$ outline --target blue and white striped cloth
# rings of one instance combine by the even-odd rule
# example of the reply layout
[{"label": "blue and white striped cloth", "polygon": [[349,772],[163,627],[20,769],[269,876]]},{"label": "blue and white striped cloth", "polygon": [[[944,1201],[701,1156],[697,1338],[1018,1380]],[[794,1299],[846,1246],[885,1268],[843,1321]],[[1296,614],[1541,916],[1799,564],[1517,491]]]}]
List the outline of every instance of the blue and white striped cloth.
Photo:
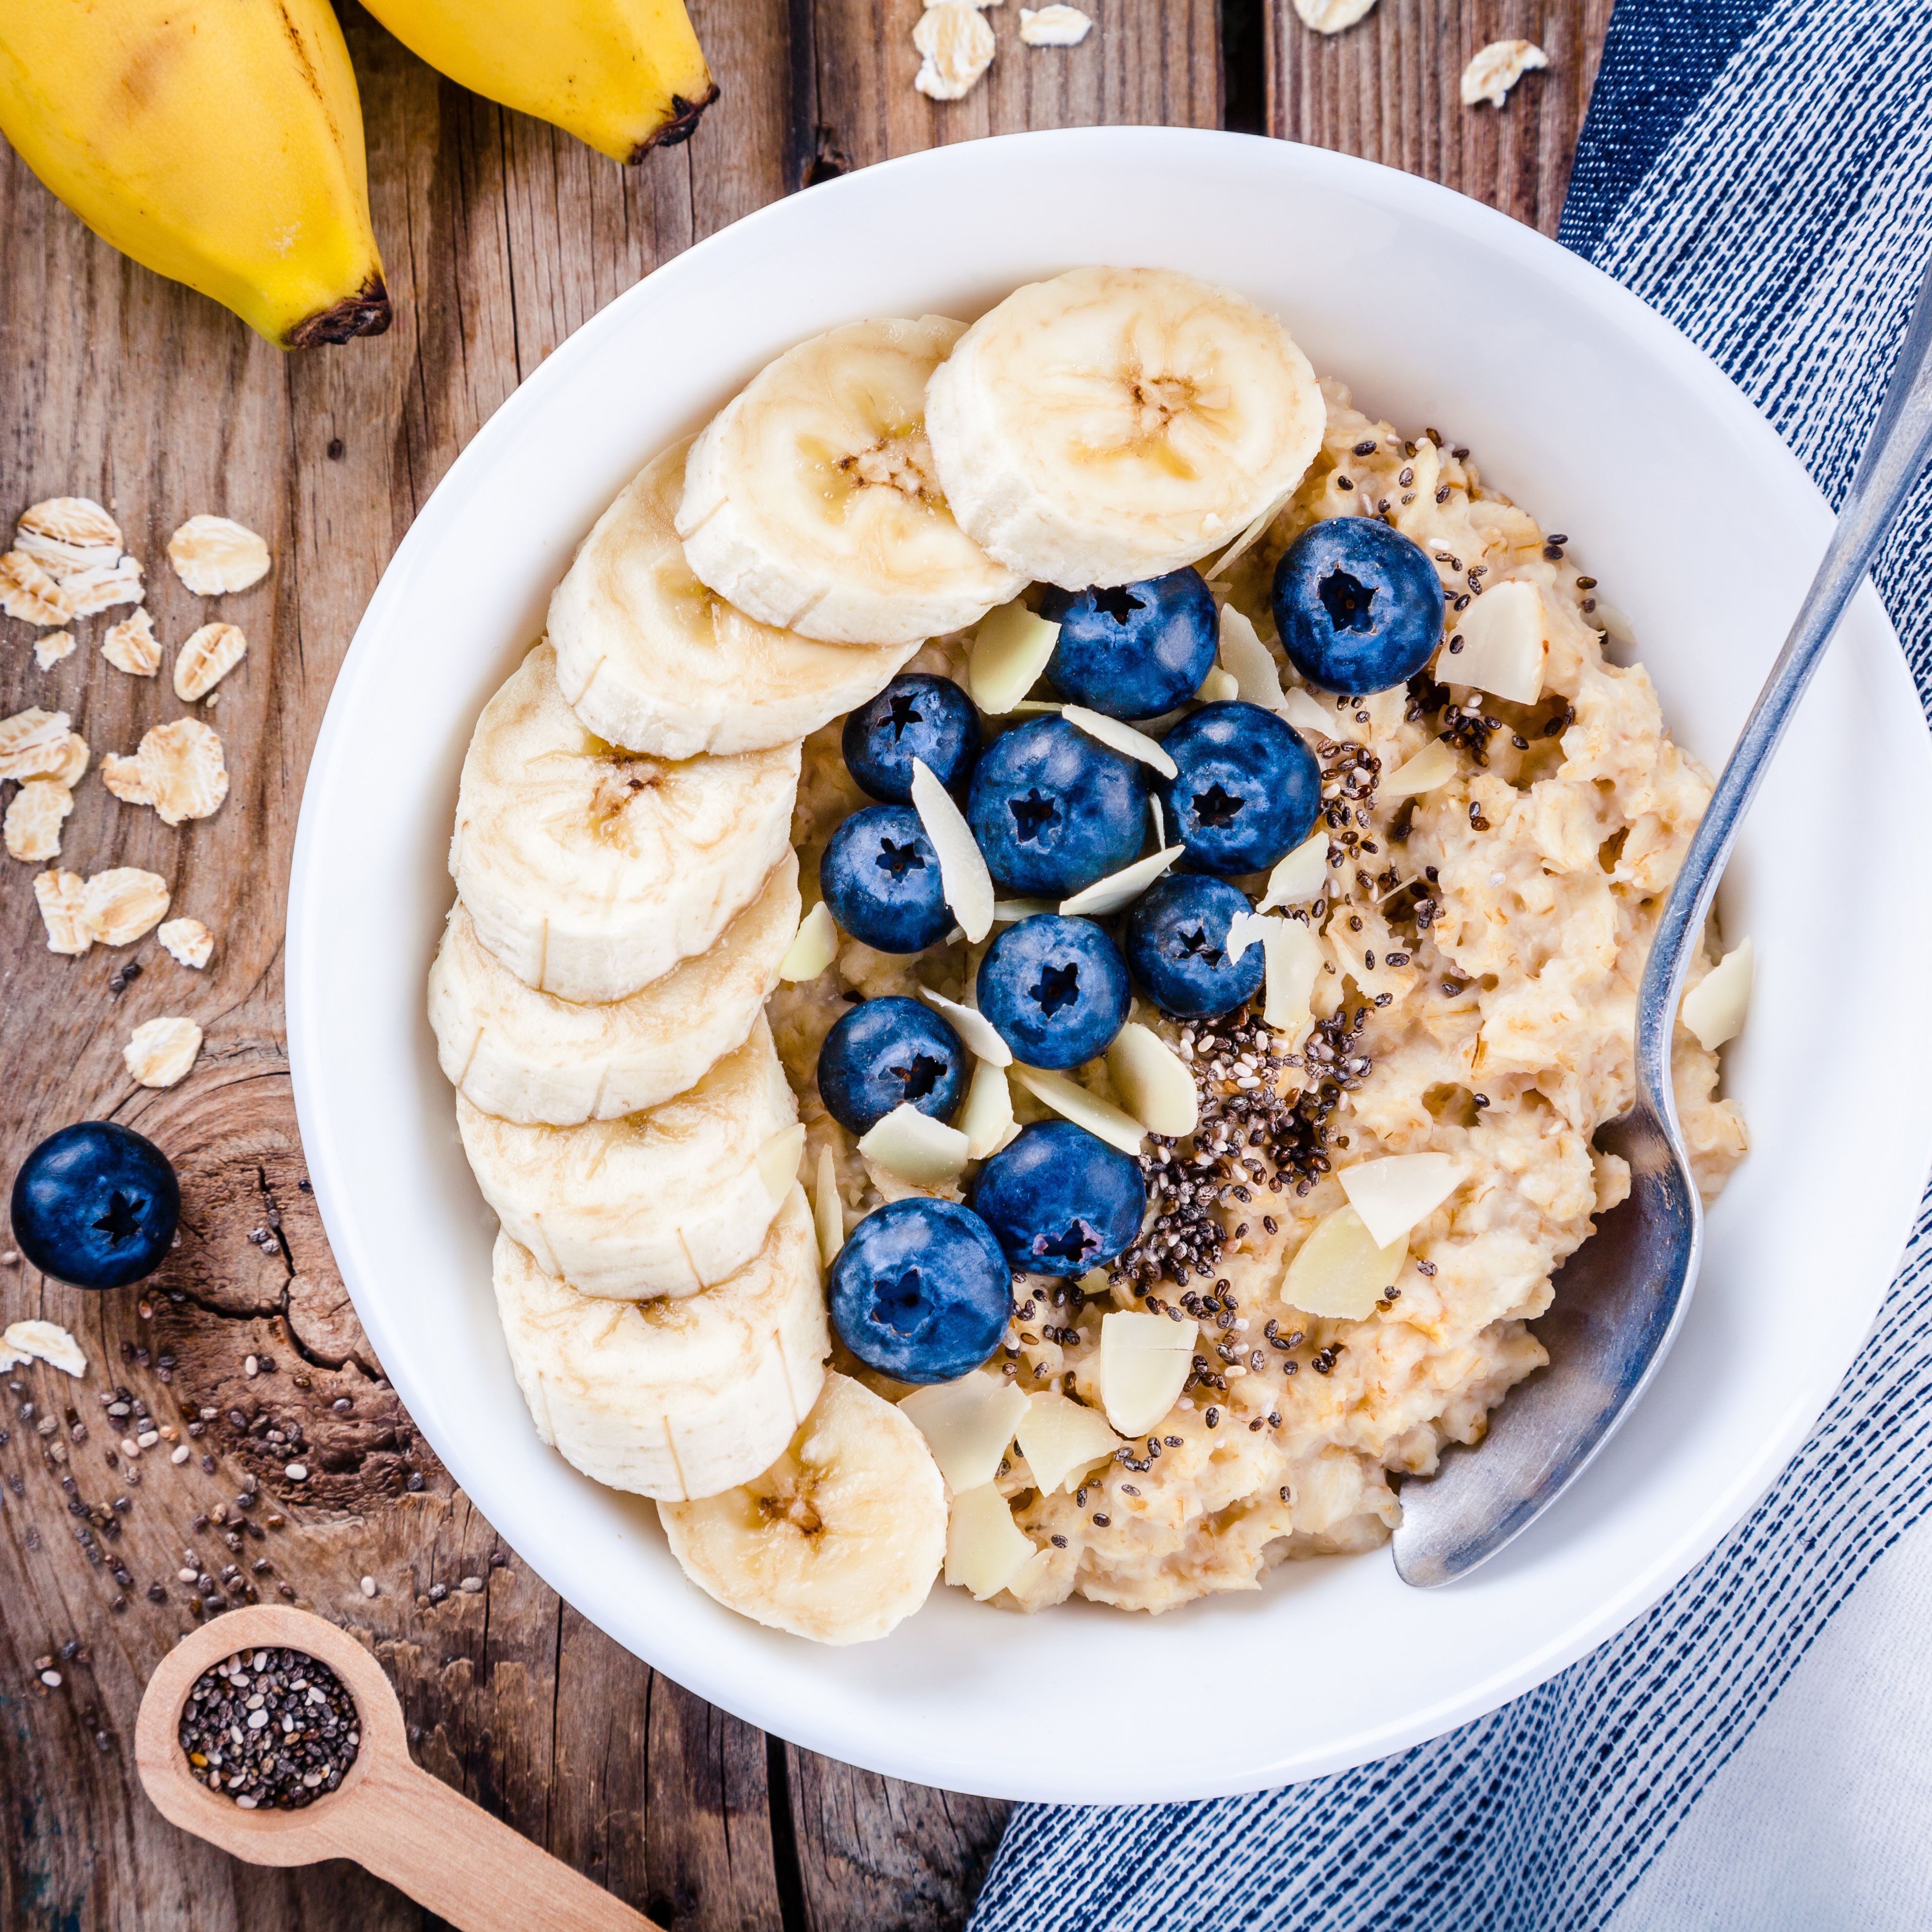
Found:
[{"label": "blue and white striped cloth", "polygon": [[[1165,1808],[1020,1808],[1014,1814],[971,1922],[974,1932],[1893,1932],[1932,1924],[1932,1522],[1909,1535],[1932,1501],[1932,1215],[1924,1214],[1875,1332],[1814,1434],[1756,1512],[1648,1616],[1559,1676],[1486,1718],[1391,1759],[1271,1793]],[[1560,237],[1634,290],[1708,350],[1779,428],[1832,501],[1841,500],[1876,410],[1932,240],[1932,0],[1618,0]],[[1874,573],[1926,700],[1932,704],[1932,482],[1924,483]],[[1905,1546],[1828,1633],[1875,1564]]]}]

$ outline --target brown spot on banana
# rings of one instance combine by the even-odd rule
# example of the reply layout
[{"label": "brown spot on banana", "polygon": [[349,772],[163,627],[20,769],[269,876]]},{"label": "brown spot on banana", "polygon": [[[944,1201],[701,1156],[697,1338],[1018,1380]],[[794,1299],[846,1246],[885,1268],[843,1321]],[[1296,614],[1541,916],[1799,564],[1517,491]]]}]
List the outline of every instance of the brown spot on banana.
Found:
[{"label": "brown spot on banana", "polygon": [[293,325],[284,335],[281,346],[291,350],[328,344],[340,345],[360,336],[380,334],[387,331],[394,319],[392,304],[380,273],[371,273],[358,291]]},{"label": "brown spot on banana", "polygon": [[705,110],[718,98],[720,91],[715,81],[702,96],[694,101],[674,93],[671,97],[672,117],[661,127],[638,144],[628,158],[628,165],[636,165],[654,148],[679,146],[691,139]]}]

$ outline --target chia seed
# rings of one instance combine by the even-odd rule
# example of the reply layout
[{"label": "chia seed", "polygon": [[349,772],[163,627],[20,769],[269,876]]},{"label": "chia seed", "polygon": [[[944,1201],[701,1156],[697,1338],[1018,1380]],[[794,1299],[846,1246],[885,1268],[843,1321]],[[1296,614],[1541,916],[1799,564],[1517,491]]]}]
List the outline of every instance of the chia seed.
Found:
[{"label": "chia seed", "polygon": [[359,1720],[347,1689],[329,1666],[298,1650],[275,1648],[236,1653],[203,1673],[189,1691],[178,1724],[178,1741],[197,1782],[232,1799],[242,1808],[298,1809],[338,1787],[357,1756],[361,1740]]}]

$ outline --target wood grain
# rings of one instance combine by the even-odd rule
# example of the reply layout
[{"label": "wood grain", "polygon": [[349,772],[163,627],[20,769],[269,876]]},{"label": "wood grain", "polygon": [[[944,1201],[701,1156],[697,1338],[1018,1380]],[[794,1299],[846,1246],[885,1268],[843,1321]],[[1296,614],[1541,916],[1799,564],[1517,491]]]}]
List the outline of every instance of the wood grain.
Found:
[{"label": "wood grain", "polygon": [[[569,332],[658,262],[808,181],[929,146],[1026,128],[1139,121],[1266,128],[1430,174],[1551,229],[1610,0],[1386,0],[1361,27],[1324,41],[1274,0],[1090,0],[1097,30],[1075,50],[1023,48],[1010,0],[988,80],[964,102],[940,106],[913,92],[914,0],[693,0],[692,11],[724,92],[690,142],[629,171],[441,80],[349,4],[343,15],[363,92],[374,213],[398,317],[386,337],[284,358],[206,301],[134,267],[91,238],[0,146],[0,520],[46,494],[89,494],[112,506],[148,572],[158,632],[171,647],[211,613],[165,567],[166,538],[191,512],[225,512],[268,538],[274,573],[219,609],[251,642],[214,710],[233,784],[220,814],[174,832],[86,780],[64,835],[63,865],[148,866],[218,938],[207,972],[189,974],[154,945],[68,961],[46,952],[26,866],[0,860],[0,1018],[10,1102],[0,1118],[0,1174],[54,1126],[88,1115],[120,1118],[157,1138],[181,1167],[186,1206],[181,1248],[144,1294],[90,1297],[0,1266],[0,1320],[45,1314],[82,1337],[92,1364],[79,1385],[44,1366],[12,1373],[0,1392],[0,1924],[28,1932],[398,1931],[435,1922],[347,1863],[279,1873],[239,1864],[163,1822],[138,1792],[130,1746],[140,1689],[156,1661],[218,1601],[297,1601],[362,1634],[397,1684],[419,1765],[675,1932],[846,1932],[958,1926],[982,1874],[1005,1808],[880,1778],[766,1738],[650,1672],[556,1600],[449,1482],[383,1377],[348,1304],[308,1194],[289,1088],[280,1000],[282,916],[301,783],[342,653],[394,544],[468,438]],[[97,619],[76,626],[82,650],[46,673],[34,668],[26,627],[0,621],[0,716],[33,703],[68,709],[99,757],[182,710],[167,686],[106,666]],[[119,1051],[140,1020],[179,1011],[201,1021],[208,1045],[188,1082],[164,1094],[131,1087]],[[1456,101],[1454,77],[1481,40],[1521,32],[1553,56],[1499,113]],[[98,1397],[118,1386],[185,1442],[128,1458]],[[108,981],[130,956],[144,970],[118,997]]]}]

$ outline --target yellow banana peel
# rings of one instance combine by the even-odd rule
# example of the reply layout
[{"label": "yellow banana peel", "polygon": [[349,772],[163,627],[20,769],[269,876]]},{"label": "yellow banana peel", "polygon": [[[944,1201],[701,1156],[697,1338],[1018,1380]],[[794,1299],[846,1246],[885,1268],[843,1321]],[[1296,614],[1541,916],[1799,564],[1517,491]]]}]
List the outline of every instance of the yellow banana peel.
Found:
[{"label": "yellow banana peel", "polygon": [[426,64],[474,92],[561,127],[599,151],[626,164],[638,162],[651,148],[685,141],[717,92],[682,0],[364,0],[370,12]]},{"label": "yellow banana peel", "polygon": [[361,106],[346,49],[328,0],[0,0],[0,129],[38,176],[94,232],[139,262],[220,300],[266,338],[286,348],[338,342],[387,328],[392,313],[370,220]]}]

